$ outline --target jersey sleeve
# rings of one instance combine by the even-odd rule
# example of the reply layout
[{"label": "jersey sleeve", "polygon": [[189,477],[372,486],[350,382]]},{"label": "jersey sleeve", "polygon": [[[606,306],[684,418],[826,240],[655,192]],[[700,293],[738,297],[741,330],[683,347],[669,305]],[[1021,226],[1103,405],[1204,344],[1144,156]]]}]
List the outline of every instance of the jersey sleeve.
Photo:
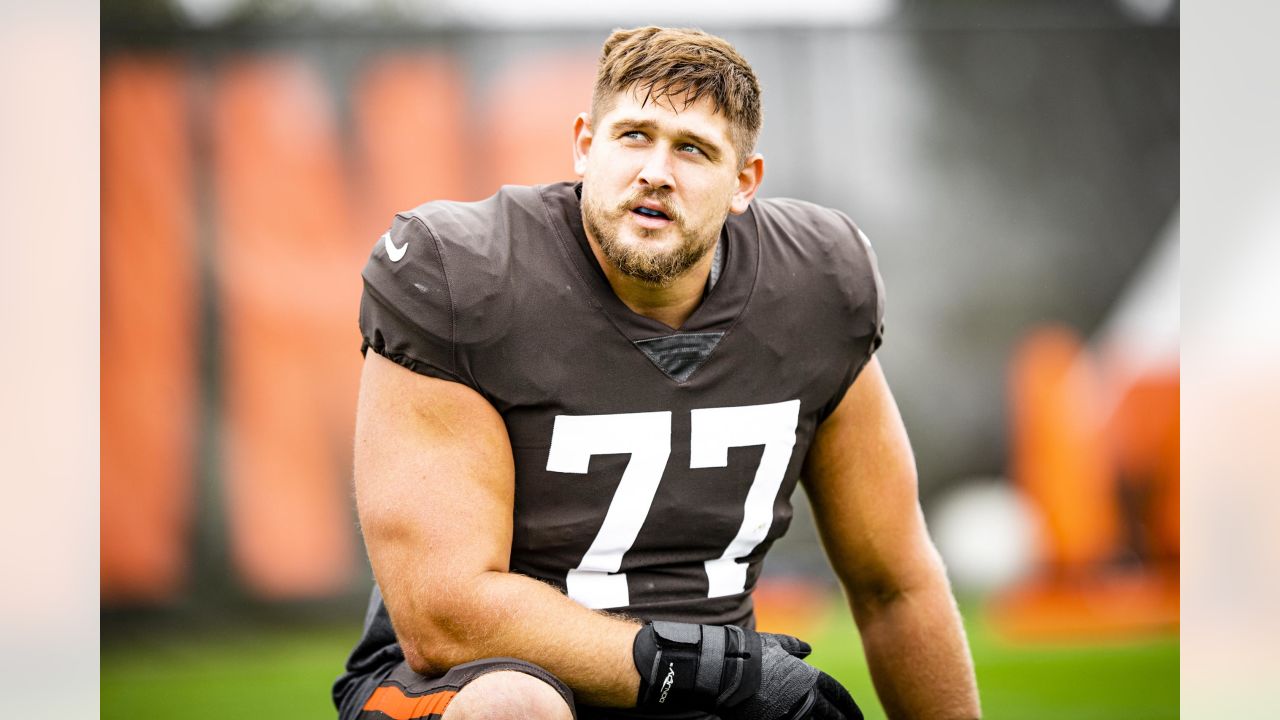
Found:
[{"label": "jersey sleeve", "polygon": [[883,280],[879,271],[877,258],[869,240],[859,227],[847,216],[840,212],[841,217],[849,226],[855,235],[858,244],[855,276],[862,280],[855,284],[852,301],[856,308],[854,312],[855,332],[870,334],[866,357],[862,364],[866,363],[883,342],[885,299]]},{"label": "jersey sleeve", "polygon": [[841,241],[838,256],[846,267],[842,275],[841,291],[845,300],[849,335],[852,342],[848,369],[838,389],[820,416],[825,419],[833,411],[883,342],[885,301],[885,292],[875,253],[868,238],[844,212],[834,211],[847,231]]},{"label": "jersey sleeve", "polygon": [[459,366],[456,337],[457,318],[440,242],[421,216],[403,214],[396,216],[390,229],[377,240],[362,274],[363,288],[358,322],[363,337],[361,352],[373,351],[417,373],[474,386],[473,382]]}]

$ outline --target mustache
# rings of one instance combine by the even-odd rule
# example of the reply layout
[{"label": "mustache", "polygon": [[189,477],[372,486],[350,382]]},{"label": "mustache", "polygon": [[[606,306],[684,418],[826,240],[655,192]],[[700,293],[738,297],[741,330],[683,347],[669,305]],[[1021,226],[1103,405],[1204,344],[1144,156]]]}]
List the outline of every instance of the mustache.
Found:
[{"label": "mustache", "polygon": [[683,214],[670,201],[670,192],[658,190],[641,190],[634,193],[618,206],[619,213],[628,213],[642,201],[649,200],[657,202],[661,207],[661,211],[677,224],[683,224]]}]

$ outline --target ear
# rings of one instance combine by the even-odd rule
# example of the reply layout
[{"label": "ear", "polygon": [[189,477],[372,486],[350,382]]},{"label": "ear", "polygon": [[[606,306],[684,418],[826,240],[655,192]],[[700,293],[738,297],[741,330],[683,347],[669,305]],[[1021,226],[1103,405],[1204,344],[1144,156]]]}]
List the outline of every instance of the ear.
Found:
[{"label": "ear", "polygon": [[744,213],[761,185],[764,172],[764,159],[759,153],[752,155],[737,175],[737,186],[731,200],[730,212],[736,215]]},{"label": "ear", "polygon": [[574,140],[573,145],[574,171],[580,177],[585,175],[588,155],[593,138],[590,117],[585,113],[579,113],[574,122]]}]

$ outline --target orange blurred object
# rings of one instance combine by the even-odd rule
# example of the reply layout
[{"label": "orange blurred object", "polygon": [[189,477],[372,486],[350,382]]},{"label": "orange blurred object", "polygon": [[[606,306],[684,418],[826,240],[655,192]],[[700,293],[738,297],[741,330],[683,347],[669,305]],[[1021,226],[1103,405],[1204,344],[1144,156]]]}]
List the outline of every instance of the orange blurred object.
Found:
[{"label": "orange blurred object", "polygon": [[1146,549],[1159,562],[1177,565],[1180,546],[1180,380],[1177,368],[1144,375],[1125,390],[1107,425],[1107,435],[1112,444],[1112,452],[1122,476],[1131,486],[1133,492],[1148,506],[1149,512],[1141,534]]},{"label": "orange blurred object", "polygon": [[573,121],[577,114],[589,111],[591,89],[594,85],[597,58],[591,53],[549,55],[509,64],[491,86],[484,116],[490,119],[485,136],[489,171],[482,188],[484,196],[494,192],[503,184],[532,184],[556,182],[574,178],[572,157]]},{"label": "orange blurred object", "polygon": [[252,591],[268,599],[320,597],[343,589],[355,570],[349,480],[351,437],[360,360],[355,322],[361,289],[357,271],[375,238],[353,234],[333,108],[312,68],[293,58],[265,57],[231,62],[217,73],[213,90],[212,139],[217,232],[216,263],[223,344],[224,473],[233,562]]},{"label": "orange blurred object", "polygon": [[197,302],[199,291],[196,263],[195,207],[192,189],[192,143],[186,91],[189,72],[171,57],[115,56],[104,68],[101,89],[101,588],[103,601],[163,602],[176,598],[187,578],[194,483],[193,453],[199,392],[197,378]]},{"label": "orange blurred object", "polygon": [[1007,636],[1027,640],[1093,640],[1165,631],[1178,626],[1180,610],[1179,585],[1176,575],[1143,570],[1138,571],[1103,573],[1069,580],[1041,578],[1019,586],[997,597],[986,610],[994,625]]},{"label": "orange blurred object", "polygon": [[360,199],[362,228],[358,234],[370,243],[389,227],[394,214],[434,199],[477,200],[486,194],[476,189],[478,168],[472,149],[478,144],[465,123],[467,99],[460,69],[451,58],[437,54],[406,54],[381,55],[364,69],[352,91],[362,181],[356,191]]},{"label": "orange blurred object", "polygon": [[1036,331],[1023,341],[1011,365],[1011,389],[1013,430],[1011,472],[1016,483],[1042,514],[1046,531],[1047,563],[1055,573],[1081,572],[1108,559],[1120,539],[1120,516],[1111,498],[1115,482],[1102,430],[1096,420],[1099,408],[1096,372],[1078,337],[1066,329],[1053,327]]},{"label": "orange blurred object", "polygon": [[1012,413],[1012,477],[1042,519],[1045,535],[1039,575],[995,597],[988,608],[995,626],[1011,636],[1026,639],[1055,639],[1109,636],[1169,629],[1178,625],[1180,605],[1178,571],[1179,545],[1179,383],[1176,369],[1149,370],[1116,386],[1108,384],[1107,367],[1100,367],[1090,350],[1068,329],[1047,326],[1028,335],[1015,355],[1010,374]]},{"label": "orange blurred object", "polygon": [[760,579],[752,595],[756,618],[756,626],[758,631],[788,634],[805,640],[816,636],[840,596],[830,592],[819,583],[798,578]]}]

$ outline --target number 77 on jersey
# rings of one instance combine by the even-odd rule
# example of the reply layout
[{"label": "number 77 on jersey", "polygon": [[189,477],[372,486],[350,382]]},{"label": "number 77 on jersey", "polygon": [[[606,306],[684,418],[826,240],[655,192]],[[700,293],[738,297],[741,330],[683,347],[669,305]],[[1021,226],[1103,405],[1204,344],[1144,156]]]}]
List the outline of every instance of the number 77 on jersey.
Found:
[{"label": "number 77 on jersey", "polygon": [[[654,412],[555,417],[547,468],[551,472],[586,474],[592,455],[625,454],[631,455],[599,531],[578,566],[568,571],[566,579],[567,595],[593,610],[626,606],[630,603],[626,574],[619,572],[624,555],[632,548],[648,515],[671,452],[672,412]],[[785,475],[796,440],[800,401],[791,400],[771,404],[691,410],[690,432],[690,469],[727,467],[729,447],[765,446],[746,498],[743,520],[738,532],[720,556],[704,561],[709,585],[708,598],[738,594],[745,590],[747,565],[739,561],[749,555],[766,537],[772,523],[773,505]]]}]

